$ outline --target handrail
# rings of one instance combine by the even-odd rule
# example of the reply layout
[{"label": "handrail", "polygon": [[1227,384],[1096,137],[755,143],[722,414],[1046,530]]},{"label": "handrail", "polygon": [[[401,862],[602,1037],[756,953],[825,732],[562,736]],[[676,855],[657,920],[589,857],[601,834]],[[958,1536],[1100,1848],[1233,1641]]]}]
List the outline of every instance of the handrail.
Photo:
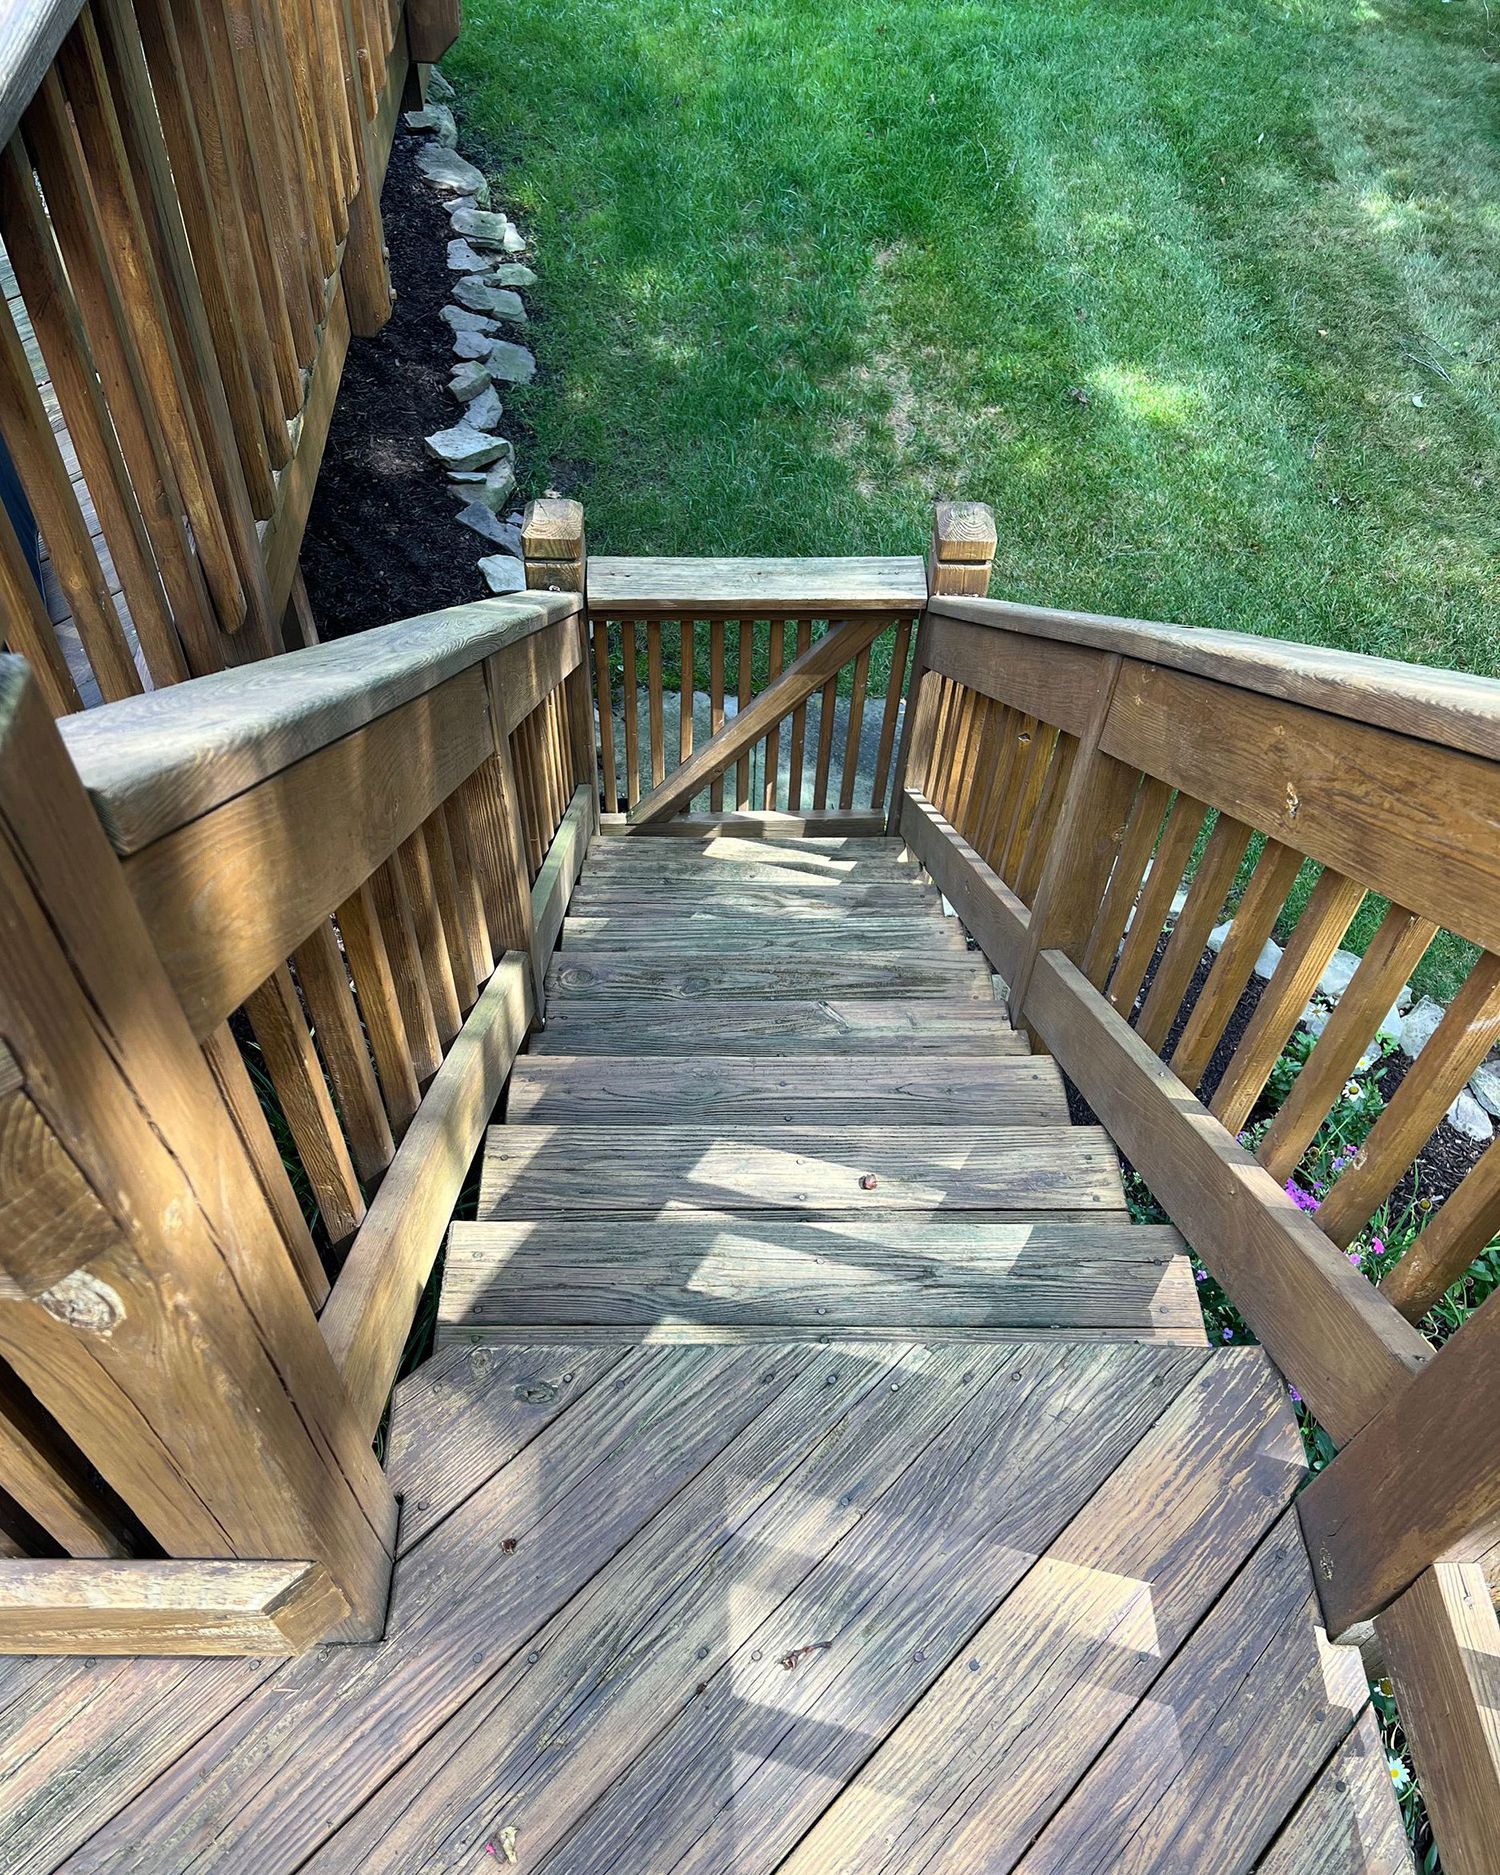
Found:
[{"label": "handrail", "polygon": [[[544,1006],[546,961],[597,815],[581,598],[566,592],[528,592],[419,618],[52,724],[21,661],[0,659],[0,918],[11,937],[0,995],[0,1355],[34,1396],[19,1419],[0,1385],[0,1486],[9,1554],[167,1559],[119,1579],[124,1613],[108,1651],[152,1650],[151,1592],[171,1603],[182,1558],[224,1558],[193,1651],[302,1648],[327,1632],[363,1638],[381,1631],[395,1507],[370,1450],[421,1293],[474,1152],[516,1053]],[[28,1596],[47,1648],[93,1650],[83,1578],[38,1568],[9,1578],[5,1646],[15,1646]],[[293,1565],[306,1600],[291,1629],[271,1618]],[[346,1249],[332,1292],[325,1258]],[[316,1201],[309,1218],[292,1178]]]},{"label": "handrail", "polygon": [[81,11],[85,0],[17,0],[7,17],[4,45],[0,47],[0,143],[9,139],[66,35]]}]

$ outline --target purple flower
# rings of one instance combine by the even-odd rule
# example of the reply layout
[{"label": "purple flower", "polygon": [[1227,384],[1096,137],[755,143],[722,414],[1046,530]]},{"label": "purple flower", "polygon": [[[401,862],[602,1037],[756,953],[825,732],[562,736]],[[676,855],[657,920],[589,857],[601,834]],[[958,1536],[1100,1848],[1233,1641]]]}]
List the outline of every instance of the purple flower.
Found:
[{"label": "purple flower", "polygon": [[1357,1268],[1362,1268],[1362,1257],[1360,1252],[1352,1250],[1347,1253],[1349,1261]]},{"label": "purple flower", "polygon": [[1384,1240],[1378,1236],[1372,1238],[1370,1246],[1372,1254],[1379,1256],[1383,1255],[1387,1249]]},{"label": "purple flower", "polygon": [[1207,1280],[1207,1271],[1200,1269],[1195,1269],[1194,1273],[1195,1281],[1201,1284]]},{"label": "purple flower", "polygon": [[1285,1186],[1285,1191],[1300,1211],[1313,1212],[1318,1208],[1319,1200],[1311,1193],[1299,1186],[1294,1179],[1288,1179]]},{"label": "purple flower", "polygon": [[1303,1404],[1303,1400],[1299,1391],[1294,1387],[1290,1389],[1290,1396],[1293,1404],[1299,1406]]},{"label": "purple flower", "polygon": [[1226,1343],[1232,1341],[1233,1337],[1233,1330],[1227,1327],[1221,1330],[1221,1339]]}]

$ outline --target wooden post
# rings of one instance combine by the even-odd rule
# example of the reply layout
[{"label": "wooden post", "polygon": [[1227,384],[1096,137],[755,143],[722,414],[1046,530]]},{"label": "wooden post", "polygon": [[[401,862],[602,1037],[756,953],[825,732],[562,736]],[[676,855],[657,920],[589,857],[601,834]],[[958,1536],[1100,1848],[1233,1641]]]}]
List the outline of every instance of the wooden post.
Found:
[{"label": "wooden post", "polygon": [[[980,502],[935,502],[932,536],[927,565],[928,596],[986,596],[998,537],[992,508]],[[887,821],[887,832],[893,837],[899,834],[901,799],[911,760],[916,721],[921,715],[930,731],[935,686],[923,684],[927,673],[927,623],[925,613],[918,624]]]},{"label": "wooden post", "polygon": [[574,500],[552,497],[531,501],[525,511],[521,535],[528,590],[586,593],[586,554],[583,505]]},{"label": "wooden post", "polygon": [[394,1539],[395,1504],[325,1344],[242,1140],[151,942],[128,885],[25,664],[0,659],[0,927],[6,932],[0,1025],[13,1064],[6,1145],[0,1156],[0,1353],[170,1557],[320,1561],[352,1613],[339,1635],[366,1639],[381,1633]]},{"label": "wooden post", "polygon": [[456,41],[462,28],[462,0],[407,0],[406,21],[411,60],[418,65],[437,63]]}]

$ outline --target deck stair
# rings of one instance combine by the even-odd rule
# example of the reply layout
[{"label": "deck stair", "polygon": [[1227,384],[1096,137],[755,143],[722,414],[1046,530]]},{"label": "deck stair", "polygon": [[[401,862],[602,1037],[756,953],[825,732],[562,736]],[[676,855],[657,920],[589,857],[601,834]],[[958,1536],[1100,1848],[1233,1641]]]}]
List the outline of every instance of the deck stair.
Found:
[{"label": "deck stair", "polygon": [[452,1228],[440,1314],[441,1337],[540,1340],[584,1334],[630,1340],[824,1339],[915,1332],[928,1336],[1106,1336],[1204,1344],[1190,1265],[1175,1230],[1131,1224],[1117,1158],[1101,1129],[1071,1125],[1060,1071],[1011,1027],[988,966],[896,840],[839,838],[788,842],[638,837],[595,842],[548,973],[548,1023],[512,1075],[505,1120],[488,1137],[477,1221]]}]

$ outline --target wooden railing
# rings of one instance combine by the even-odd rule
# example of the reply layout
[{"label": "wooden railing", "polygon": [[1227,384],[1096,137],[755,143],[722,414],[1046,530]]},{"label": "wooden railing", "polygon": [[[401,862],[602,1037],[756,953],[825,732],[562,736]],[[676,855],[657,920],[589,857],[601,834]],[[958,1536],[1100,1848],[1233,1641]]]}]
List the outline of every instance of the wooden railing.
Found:
[{"label": "wooden railing", "polygon": [[[1491,1145],[1376,1289],[1345,1254],[1404,1176],[1500,1029],[1500,684],[1305,647],[966,599],[934,598],[924,613],[914,661],[914,705],[893,821],[1009,983],[1013,1015],[1052,1053],[1340,1450],[1298,1499],[1331,1633],[1375,1618],[1448,1870],[1493,1869],[1493,1818],[1500,1813],[1500,1640],[1491,1599],[1500,1553],[1500,1297],[1487,1301],[1437,1353],[1413,1325],[1500,1232],[1500,1144]],[[1479,948],[1448,1011],[1362,1144],[1339,1165],[1314,1211],[1287,1184],[1439,928]],[[1241,1141],[1273,1068],[1368,892],[1386,903],[1357,971],[1268,1128]],[[1227,1032],[1267,940],[1280,928],[1287,941],[1243,1031]],[[1286,903],[1309,864],[1317,876],[1299,913]],[[1229,925],[1206,977],[1199,968],[1211,930]]]},{"label": "wooden railing", "polygon": [[7,935],[0,1032],[0,1556],[0,1647],[27,1651],[286,1652],[329,1632],[368,1637],[382,1630],[396,1506],[371,1448],[423,1288],[511,1060],[544,1002],[543,966],[595,822],[589,680],[576,597],[535,595],[450,610],[91,712],[54,727],[37,683],[17,658],[0,662],[0,918]]},{"label": "wooden railing", "polygon": [[434,59],[456,30],[456,7],[421,0],[83,0],[26,0],[0,45],[0,229],[7,305],[0,313],[0,430],[46,554],[0,509],[0,639],[29,659],[48,710],[59,715],[263,657],[282,648],[283,617],[299,599],[299,548],[350,334],[378,331],[392,304],[378,201],[395,119],[415,59]]}]

